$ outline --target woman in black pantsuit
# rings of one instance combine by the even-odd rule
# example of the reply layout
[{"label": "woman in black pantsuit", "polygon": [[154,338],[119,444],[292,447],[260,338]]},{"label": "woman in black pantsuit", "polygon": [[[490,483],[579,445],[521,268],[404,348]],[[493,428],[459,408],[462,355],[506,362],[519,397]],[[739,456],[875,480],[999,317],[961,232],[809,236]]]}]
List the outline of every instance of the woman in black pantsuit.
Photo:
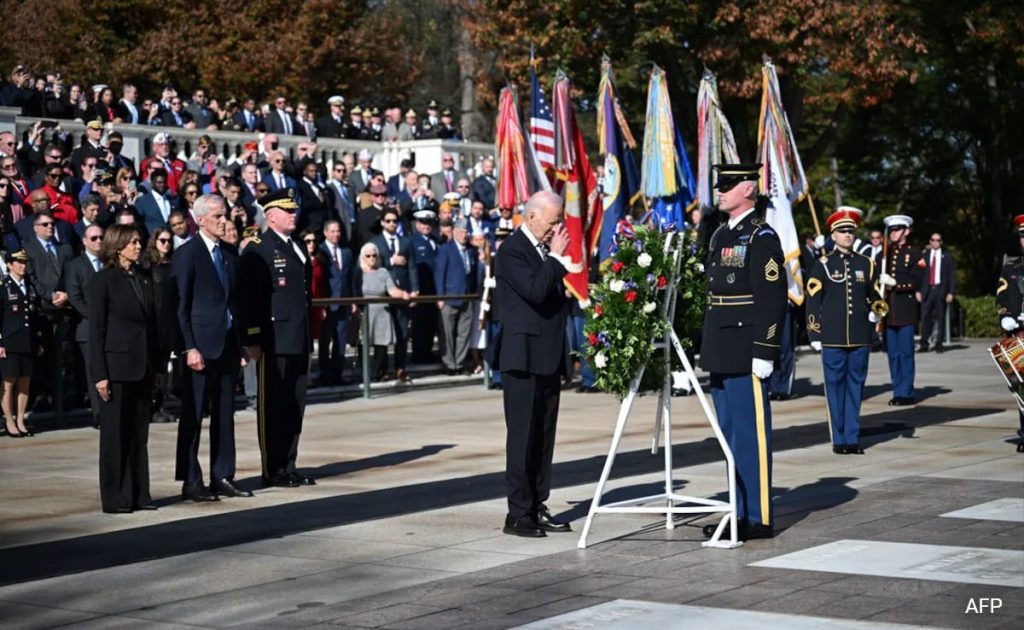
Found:
[{"label": "woman in black pantsuit", "polygon": [[141,238],[135,226],[114,224],[105,232],[101,256],[105,266],[92,280],[89,286],[90,359],[95,386],[100,397],[100,488],[103,512],[124,513],[142,509],[157,509],[152,505],[149,489],[148,454],[147,446],[152,390],[158,352],[158,343],[152,283],[137,265],[143,251]]}]

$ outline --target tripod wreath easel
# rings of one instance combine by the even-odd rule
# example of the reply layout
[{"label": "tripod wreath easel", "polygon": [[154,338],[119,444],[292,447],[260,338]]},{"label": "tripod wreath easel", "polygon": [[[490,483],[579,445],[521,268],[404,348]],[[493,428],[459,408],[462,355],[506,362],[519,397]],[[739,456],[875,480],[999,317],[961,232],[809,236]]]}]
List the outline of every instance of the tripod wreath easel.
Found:
[{"label": "tripod wreath easel", "polygon": [[[705,547],[729,549],[742,546],[737,536],[735,463],[731,450],[722,433],[715,414],[700,385],[694,371],[672,326],[674,320],[683,248],[681,242],[672,248],[678,234],[668,233],[664,251],[671,254],[673,262],[671,281],[660,313],[668,324],[661,339],[652,339],[654,349],[663,349],[664,379],[659,396],[651,454],[656,454],[659,446],[659,437],[664,439],[664,493],[605,504],[601,502],[633,404],[639,392],[646,366],[641,366],[631,381],[629,391],[621,403],[609,451],[577,547],[586,549],[588,537],[595,515],[619,513],[646,514],[665,514],[665,529],[675,529],[674,516],[680,514],[722,513],[722,517],[711,539],[701,544]],[[690,384],[725,456],[727,471],[729,500],[725,501],[681,495],[674,491],[673,472],[671,407],[671,352],[679,358],[686,378]],[[726,523],[730,524],[731,540],[721,540]]]}]

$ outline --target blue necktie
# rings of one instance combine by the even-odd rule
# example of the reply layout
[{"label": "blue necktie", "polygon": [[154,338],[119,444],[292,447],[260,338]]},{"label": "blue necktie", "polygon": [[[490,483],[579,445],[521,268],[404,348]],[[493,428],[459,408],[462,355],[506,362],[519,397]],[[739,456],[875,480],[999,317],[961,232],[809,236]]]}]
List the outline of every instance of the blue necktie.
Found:
[{"label": "blue necktie", "polygon": [[100,258],[94,258],[93,261],[93,265],[96,272],[99,272],[101,269],[101,263],[99,259]]},{"label": "blue necktie", "polygon": [[[219,243],[212,248],[212,255],[219,280],[225,292],[225,296],[227,296],[228,290],[228,286],[225,267]],[[226,312],[226,326],[229,330],[233,321],[229,307]]]}]

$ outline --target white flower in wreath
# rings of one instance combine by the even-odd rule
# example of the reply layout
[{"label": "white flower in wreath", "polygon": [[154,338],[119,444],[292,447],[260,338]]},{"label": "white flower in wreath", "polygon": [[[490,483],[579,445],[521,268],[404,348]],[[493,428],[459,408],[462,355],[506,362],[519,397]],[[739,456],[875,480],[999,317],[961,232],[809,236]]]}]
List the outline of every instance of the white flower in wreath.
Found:
[{"label": "white flower in wreath", "polygon": [[617,293],[621,293],[623,289],[625,284],[623,280],[612,280],[609,284],[609,288],[612,292]]},{"label": "white flower in wreath", "polygon": [[595,366],[599,369],[603,369],[607,366],[608,360],[606,356],[603,352],[598,352],[594,357],[594,362]]},{"label": "white flower in wreath", "polygon": [[658,306],[653,302],[646,302],[642,308],[642,309],[645,314],[649,314],[653,312]]},{"label": "white flower in wreath", "polygon": [[705,268],[703,264],[699,262],[695,262],[694,267],[698,273],[704,273],[705,269]]},{"label": "white flower in wreath", "polygon": [[652,257],[648,253],[644,252],[639,255],[637,259],[637,264],[642,268],[649,268],[653,261]]}]

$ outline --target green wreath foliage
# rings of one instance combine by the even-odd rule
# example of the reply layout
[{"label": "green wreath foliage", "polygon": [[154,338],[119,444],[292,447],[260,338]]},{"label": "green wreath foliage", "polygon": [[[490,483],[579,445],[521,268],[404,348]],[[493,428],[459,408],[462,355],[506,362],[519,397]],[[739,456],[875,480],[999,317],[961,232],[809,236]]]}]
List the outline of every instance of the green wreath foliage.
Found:
[{"label": "green wreath foliage", "polygon": [[[659,390],[665,381],[664,349],[655,350],[652,340],[663,336],[667,325],[663,308],[673,273],[673,251],[665,251],[666,234],[650,227],[619,226],[616,245],[610,258],[603,264],[600,284],[592,289],[585,327],[584,357],[596,374],[596,387],[622,398],[628,394],[632,380],[641,366],[646,368],[640,387],[641,392]],[[672,249],[684,248],[676,287],[680,295],[677,300],[675,326],[683,346],[690,349],[703,317],[704,291],[704,274],[693,246],[693,235],[688,231],[675,234]]]}]

